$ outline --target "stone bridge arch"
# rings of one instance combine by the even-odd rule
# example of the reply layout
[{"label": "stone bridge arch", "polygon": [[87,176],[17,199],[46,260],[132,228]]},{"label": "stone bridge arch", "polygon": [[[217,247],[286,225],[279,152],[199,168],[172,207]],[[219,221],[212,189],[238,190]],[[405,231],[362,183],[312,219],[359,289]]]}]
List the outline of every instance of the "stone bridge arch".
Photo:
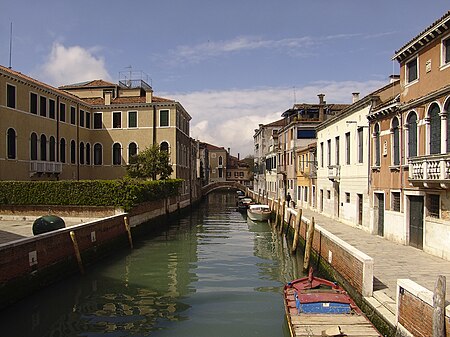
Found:
[{"label": "stone bridge arch", "polygon": [[244,185],[237,182],[229,181],[222,181],[220,182],[214,182],[209,184],[202,187],[202,195],[204,196],[215,190],[233,188],[246,192],[248,188]]}]

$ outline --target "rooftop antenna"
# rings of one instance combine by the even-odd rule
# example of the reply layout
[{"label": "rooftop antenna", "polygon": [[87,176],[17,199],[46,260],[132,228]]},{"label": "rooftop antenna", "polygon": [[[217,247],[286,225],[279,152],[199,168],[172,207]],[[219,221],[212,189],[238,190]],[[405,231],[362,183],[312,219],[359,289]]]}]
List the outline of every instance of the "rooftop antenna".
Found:
[{"label": "rooftop antenna", "polygon": [[12,67],[12,36],[13,24],[11,21],[10,26],[10,38],[9,55],[9,69],[13,68]]},{"label": "rooftop antenna", "polygon": [[293,86],[293,90],[294,104],[296,103],[296,88],[297,87]]}]

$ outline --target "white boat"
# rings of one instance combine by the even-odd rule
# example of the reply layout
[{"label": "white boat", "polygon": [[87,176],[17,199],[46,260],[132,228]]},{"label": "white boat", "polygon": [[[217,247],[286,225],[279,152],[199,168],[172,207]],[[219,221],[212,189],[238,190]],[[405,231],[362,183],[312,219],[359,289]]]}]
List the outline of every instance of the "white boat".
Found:
[{"label": "white boat", "polygon": [[255,204],[253,205],[249,205],[249,207],[247,210],[247,215],[251,220],[256,221],[267,221],[269,218],[271,213],[270,209],[268,205],[260,204]]}]

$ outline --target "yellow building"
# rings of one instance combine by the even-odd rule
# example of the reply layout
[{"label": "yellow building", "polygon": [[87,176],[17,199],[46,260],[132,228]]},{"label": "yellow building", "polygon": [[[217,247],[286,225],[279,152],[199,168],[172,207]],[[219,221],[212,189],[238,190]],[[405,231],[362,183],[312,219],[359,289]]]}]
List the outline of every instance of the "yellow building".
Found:
[{"label": "yellow building", "polygon": [[[121,81],[117,84],[97,80],[56,88],[36,80],[13,70],[0,66],[0,134],[0,180],[114,179],[122,177],[131,156],[157,143],[162,150],[169,151],[173,171],[172,178],[181,178],[189,181],[194,175],[191,171],[195,169],[195,143],[189,136],[189,124],[191,117],[179,102],[154,96],[152,87],[142,78]],[[183,188],[188,192],[188,185]]]},{"label": "yellow building", "polygon": [[297,200],[293,200],[299,208],[314,208],[316,204],[316,142],[312,142],[307,146],[299,149],[296,151],[297,169]]}]

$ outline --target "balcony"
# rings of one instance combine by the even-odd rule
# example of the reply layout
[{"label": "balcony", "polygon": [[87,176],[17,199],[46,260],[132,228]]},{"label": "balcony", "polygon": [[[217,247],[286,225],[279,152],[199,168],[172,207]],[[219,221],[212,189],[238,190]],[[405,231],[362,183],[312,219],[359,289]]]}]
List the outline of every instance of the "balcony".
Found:
[{"label": "balcony", "polygon": [[425,187],[429,187],[433,184],[439,184],[443,188],[450,188],[450,154],[438,154],[436,155],[429,155],[409,158],[408,162],[409,166],[409,174],[408,178],[411,183],[416,186],[421,185]]},{"label": "balcony", "polygon": [[62,169],[62,164],[60,163],[55,162],[39,161],[31,161],[30,164],[30,175],[39,174],[57,174],[61,173]]},{"label": "balcony", "polygon": [[337,182],[340,181],[340,165],[331,165],[329,166],[328,167],[328,178],[329,180]]}]

